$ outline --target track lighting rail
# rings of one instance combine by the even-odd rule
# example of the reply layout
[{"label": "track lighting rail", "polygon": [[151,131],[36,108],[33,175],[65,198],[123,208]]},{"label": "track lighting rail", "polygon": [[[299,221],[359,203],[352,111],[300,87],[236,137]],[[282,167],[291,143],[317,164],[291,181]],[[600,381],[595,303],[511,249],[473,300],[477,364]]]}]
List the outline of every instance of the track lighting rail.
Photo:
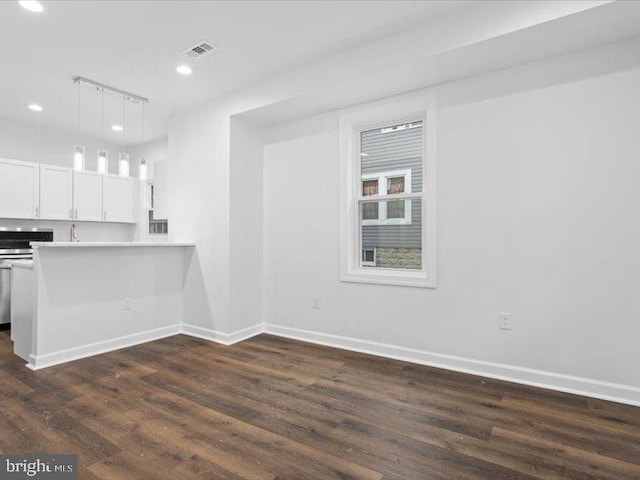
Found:
[{"label": "track lighting rail", "polygon": [[126,100],[131,101],[137,103],[142,103],[144,104],[149,103],[149,99],[108,85],[80,76],[74,78],[74,83],[82,83],[90,85],[105,90],[110,91],[116,94],[120,95]]}]

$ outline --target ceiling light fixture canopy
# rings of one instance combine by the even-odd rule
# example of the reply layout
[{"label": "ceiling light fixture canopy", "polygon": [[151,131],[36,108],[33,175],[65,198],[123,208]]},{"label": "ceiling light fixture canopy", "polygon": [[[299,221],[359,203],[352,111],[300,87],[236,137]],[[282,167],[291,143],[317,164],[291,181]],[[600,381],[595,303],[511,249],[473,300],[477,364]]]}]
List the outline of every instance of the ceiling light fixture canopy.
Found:
[{"label": "ceiling light fixture canopy", "polygon": [[40,2],[32,0],[20,0],[18,2],[21,7],[27,10],[32,12],[39,13],[43,12],[44,8]]},{"label": "ceiling light fixture canopy", "polygon": [[39,112],[43,111],[43,107],[41,105],[34,103],[28,105],[29,110],[37,112]]},{"label": "ceiling light fixture canopy", "polygon": [[111,124],[111,129],[114,131],[118,132],[122,132],[123,131],[123,127],[122,126],[117,124],[113,124],[112,126]]},{"label": "ceiling light fixture canopy", "polygon": [[192,68],[187,65],[180,65],[176,67],[176,71],[181,74],[184,75],[190,75],[192,72]]},{"label": "ceiling light fixture canopy", "polygon": [[79,76],[74,78],[74,83],[82,83],[108,91],[109,91],[123,97],[125,100],[136,103],[149,103],[149,99],[136,94],[131,93],[84,77]]}]

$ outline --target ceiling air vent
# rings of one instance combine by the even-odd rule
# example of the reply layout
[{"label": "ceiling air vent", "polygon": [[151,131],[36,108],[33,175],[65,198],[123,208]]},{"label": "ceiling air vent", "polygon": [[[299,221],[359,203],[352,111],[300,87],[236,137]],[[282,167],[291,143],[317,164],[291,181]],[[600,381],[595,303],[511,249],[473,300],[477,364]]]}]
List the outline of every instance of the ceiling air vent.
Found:
[{"label": "ceiling air vent", "polygon": [[199,58],[215,50],[216,46],[206,41],[201,41],[196,44],[185,50],[183,53],[190,58]]}]

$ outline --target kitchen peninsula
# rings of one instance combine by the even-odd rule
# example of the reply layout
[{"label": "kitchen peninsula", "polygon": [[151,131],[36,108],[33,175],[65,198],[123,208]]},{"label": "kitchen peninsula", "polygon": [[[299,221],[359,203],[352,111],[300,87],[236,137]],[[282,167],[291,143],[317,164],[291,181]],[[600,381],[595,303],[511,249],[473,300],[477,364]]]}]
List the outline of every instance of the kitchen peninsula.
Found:
[{"label": "kitchen peninsula", "polygon": [[15,308],[13,331],[16,353],[28,362],[28,367],[34,370],[179,333],[183,309],[183,290],[185,274],[194,251],[194,243],[110,242],[32,242],[34,254],[33,265],[15,265],[16,276],[13,293]]}]

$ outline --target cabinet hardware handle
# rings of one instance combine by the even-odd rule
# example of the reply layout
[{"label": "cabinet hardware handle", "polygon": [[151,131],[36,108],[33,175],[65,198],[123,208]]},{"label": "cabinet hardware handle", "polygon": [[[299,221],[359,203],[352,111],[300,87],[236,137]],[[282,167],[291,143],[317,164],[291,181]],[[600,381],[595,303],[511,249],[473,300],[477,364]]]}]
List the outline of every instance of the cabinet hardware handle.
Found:
[{"label": "cabinet hardware handle", "polygon": [[78,217],[78,209],[75,209],[75,219],[79,218]]},{"label": "cabinet hardware handle", "polygon": [[105,210],[103,213],[103,220],[106,220],[107,214],[107,213]]},{"label": "cabinet hardware handle", "polygon": [[38,217],[39,215],[39,208],[40,207],[36,206],[35,211],[35,216]]},{"label": "cabinet hardware handle", "polygon": [[73,219],[74,217],[74,212],[72,208],[70,211],[70,218]]}]

